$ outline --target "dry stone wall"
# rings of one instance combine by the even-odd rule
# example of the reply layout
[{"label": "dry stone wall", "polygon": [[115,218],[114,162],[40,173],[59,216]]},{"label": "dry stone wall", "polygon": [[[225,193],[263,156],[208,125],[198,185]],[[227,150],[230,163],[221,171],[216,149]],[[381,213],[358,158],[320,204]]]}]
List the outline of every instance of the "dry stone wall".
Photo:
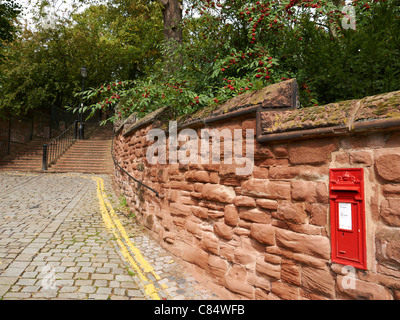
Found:
[{"label": "dry stone wall", "polygon": [[[362,131],[354,131],[345,123],[347,131],[331,132],[321,123],[316,126],[308,125],[307,130],[317,130],[308,136],[293,138],[293,131],[275,130],[275,139],[264,141],[257,136],[265,131],[266,126],[260,125],[262,118],[254,106],[263,104],[258,95],[256,103],[247,102],[247,108],[238,112],[237,104],[230,116],[211,122],[190,119],[179,129],[192,128],[200,137],[202,128],[224,130],[247,129],[254,129],[254,168],[249,175],[236,175],[236,164],[190,164],[148,164],[146,152],[155,141],[147,141],[146,136],[152,128],[166,128],[162,112],[158,110],[159,117],[150,117],[139,123],[121,124],[114,138],[114,156],[119,165],[136,179],[157,191],[160,197],[144,187],[140,187],[116,166],[114,181],[125,196],[138,221],[168,250],[191,265],[197,275],[210,278],[228,299],[400,299],[400,132],[396,124],[397,118],[392,114],[387,117],[392,125],[382,125],[382,114],[378,115],[380,124]],[[348,269],[331,261],[331,241],[329,197],[329,168],[363,168],[365,176],[365,202],[367,270]],[[297,114],[296,103],[286,106],[285,115],[292,112]],[[288,96],[288,91],[282,90],[282,94]],[[317,133],[322,126],[324,134]],[[278,126],[279,122],[267,119]],[[348,113],[354,120],[354,112]],[[400,100],[396,107],[399,112]],[[272,90],[276,100],[276,92]]]}]

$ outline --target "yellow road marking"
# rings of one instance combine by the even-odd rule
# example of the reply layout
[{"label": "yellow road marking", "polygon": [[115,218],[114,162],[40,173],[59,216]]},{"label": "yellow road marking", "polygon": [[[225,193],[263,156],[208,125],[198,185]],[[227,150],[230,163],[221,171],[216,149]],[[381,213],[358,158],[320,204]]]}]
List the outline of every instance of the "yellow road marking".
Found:
[{"label": "yellow road marking", "polygon": [[[97,194],[99,201],[100,209],[103,220],[106,226],[114,236],[121,250],[123,256],[136,272],[145,289],[145,293],[154,300],[161,300],[156,287],[146,275],[145,273],[150,273],[158,280],[160,279],[159,275],[155,273],[153,268],[143,256],[138,248],[136,248],[130,240],[126,232],[114,210],[104,191],[104,182],[102,178],[96,177],[91,178],[97,182]],[[134,257],[133,258],[129,251],[133,253]],[[167,288],[164,284],[162,287],[165,289]],[[126,243],[122,242],[122,238]]]}]

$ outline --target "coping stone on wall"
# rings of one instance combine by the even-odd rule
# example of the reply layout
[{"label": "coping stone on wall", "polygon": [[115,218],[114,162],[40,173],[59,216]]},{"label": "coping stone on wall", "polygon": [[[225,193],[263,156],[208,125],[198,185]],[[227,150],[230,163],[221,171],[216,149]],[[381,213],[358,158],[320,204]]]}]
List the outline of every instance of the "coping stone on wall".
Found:
[{"label": "coping stone on wall", "polygon": [[358,132],[364,132],[388,130],[398,130],[400,126],[400,91],[386,93],[367,97],[357,100],[351,100],[319,106],[279,112],[274,111],[268,112],[261,112],[259,115],[257,140],[260,142],[268,142],[280,140],[289,140],[316,137],[351,134]]},{"label": "coping stone on wall", "polygon": [[[181,116],[175,119],[178,123],[178,129],[193,126],[206,126],[214,122],[226,120],[255,113],[257,125],[256,140],[261,143],[266,143],[275,141],[304,139],[318,137],[346,135],[358,132],[390,130],[398,130],[400,126],[400,91],[391,92],[367,97],[357,100],[349,100],[325,105],[306,108],[299,108],[298,93],[298,87],[296,79],[290,79],[233,98],[218,107],[212,106],[203,108],[192,114]],[[172,120],[170,107],[162,107],[149,114],[137,121],[135,113],[121,123],[116,124],[116,133],[123,129],[123,134],[127,135],[141,127],[151,123],[155,126],[166,129],[166,124]]]},{"label": "coping stone on wall", "polygon": [[[247,114],[255,113],[261,110],[285,110],[294,109],[299,106],[298,95],[298,87],[296,79],[290,79],[276,84],[270,85],[260,90],[252,91],[248,93],[240,95],[229,100],[223,104],[217,107],[213,106],[205,107],[192,114],[181,116],[175,119],[178,123],[178,129],[198,124],[205,125],[212,122],[219,121]],[[163,107],[156,110],[136,122],[136,114],[133,114],[125,120],[115,125],[115,132],[118,133],[122,128],[124,136],[140,127],[161,119],[165,122],[171,120],[175,120],[170,117],[166,116],[170,108],[168,107]],[[159,126],[164,123],[161,120]]]}]

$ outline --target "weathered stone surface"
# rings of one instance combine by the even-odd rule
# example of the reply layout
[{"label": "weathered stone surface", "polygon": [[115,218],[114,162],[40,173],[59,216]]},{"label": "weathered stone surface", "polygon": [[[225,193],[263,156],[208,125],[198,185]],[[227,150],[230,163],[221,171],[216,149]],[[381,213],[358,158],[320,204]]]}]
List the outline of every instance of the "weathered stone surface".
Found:
[{"label": "weathered stone surface", "polygon": [[272,278],[279,279],[281,278],[281,266],[279,265],[272,264],[265,262],[263,258],[259,257],[256,261],[256,272],[257,272]]},{"label": "weathered stone surface", "polygon": [[329,196],[328,185],[324,182],[318,181],[316,184],[316,201],[320,203],[327,204],[329,203]]},{"label": "weathered stone surface", "polygon": [[290,260],[285,259],[282,261],[281,268],[281,279],[285,282],[298,286],[302,285],[301,284],[301,270],[299,266],[297,264]]},{"label": "weathered stone surface", "polygon": [[345,149],[363,149],[368,148],[377,149],[385,147],[386,143],[386,138],[381,134],[374,134],[370,135],[366,134],[368,135],[356,135],[348,137],[343,138],[341,141],[341,146]]},{"label": "weathered stone surface", "polygon": [[193,184],[190,183],[185,181],[180,181],[170,180],[168,183],[168,187],[172,189],[184,190],[189,191],[194,191],[194,187]]},{"label": "weathered stone surface", "polygon": [[352,110],[356,105],[356,101],[347,101],[344,103],[332,103],[322,106],[317,106],[309,108],[302,108],[279,113],[277,112],[266,112],[261,115],[262,119],[262,133],[277,133],[281,132],[306,130],[311,128],[344,126],[344,125]]},{"label": "weathered stone surface", "polygon": [[389,198],[389,199],[382,201],[380,214],[382,219],[386,224],[394,226],[400,226],[400,198]]},{"label": "weathered stone surface", "polygon": [[187,261],[196,265],[205,270],[209,269],[208,268],[208,262],[209,254],[206,252],[198,248],[194,251],[192,246],[185,245],[183,250],[182,253],[181,258]]},{"label": "weathered stone surface", "polygon": [[243,136],[245,139],[246,135],[246,130],[254,130],[254,136],[256,133],[256,123],[257,123],[256,119],[247,119],[249,120],[244,120],[242,123]]},{"label": "weathered stone surface", "polygon": [[204,234],[201,242],[200,245],[203,250],[207,251],[216,255],[220,254],[219,253],[219,239],[213,234],[208,232]]},{"label": "weathered stone surface", "polygon": [[301,282],[304,288],[312,292],[317,292],[332,298],[334,297],[335,289],[335,281],[333,276],[327,267],[318,269],[310,267],[303,267],[301,274]]},{"label": "weathered stone surface", "polygon": [[237,293],[248,298],[252,299],[254,294],[254,289],[251,285],[247,284],[247,272],[245,268],[235,264],[229,271],[227,275],[224,278],[223,282],[226,287],[233,292]]},{"label": "weathered stone surface", "polygon": [[292,251],[305,254],[324,259],[329,260],[330,256],[330,242],[327,237],[311,235],[307,235],[298,233],[283,229],[277,228],[276,227],[275,232],[277,245],[284,247]]},{"label": "weathered stone surface", "polygon": [[324,178],[324,177],[328,177],[329,173],[329,168],[326,166],[321,166],[317,167],[308,165],[300,165],[296,166],[281,166],[271,167],[269,170],[269,178],[272,180],[282,180],[295,179],[299,179],[307,181],[311,181]]},{"label": "weathered stone surface", "polygon": [[231,262],[235,261],[234,260],[234,253],[235,247],[226,243],[222,242],[221,241],[220,246],[219,253],[221,257],[226,259]]},{"label": "weathered stone surface", "polygon": [[264,159],[269,158],[273,159],[274,155],[273,152],[269,146],[262,144],[260,144],[256,143],[254,153],[254,157],[256,160],[260,159]]},{"label": "weathered stone surface", "polygon": [[362,164],[366,166],[371,166],[373,163],[372,156],[372,152],[368,151],[354,151],[350,153],[350,164]]},{"label": "weathered stone surface", "polygon": [[280,264],[282,260],[281,256],[273,254],[267,253],[265,253],[264,257],[264,261],[267,262],[274,264]]},{"label": "weathered stone surface", "polygon": [[198,223],[191,221],[187,221],[185,225],[187,230],[188,231],[196,236],[200,236],[202,235],[202,231]]},{"label": "weathered stone surface", "polygon": [[391,197],[400,198],[400,185],[398,184],[385,184],[387,185],[383,185],[382,188],[383,194],[387,197]]},{"label": "weathered stone surface", "polygon": [[307,207],[307,211],[309,212],[310,216],[310,220],[309,222],[314,225],[322,226],[326,226],[327,225],[328,217],[328,206],[324,204],[320,204],[316,203],[318,204],[312,204]]},{"label": "weathered stone surface", "polygon": [[253,196],[258,197],[264,197],[270,199],[290,199],[290,183],[286,182],[279,182],[271,181],[263,179],[250,179],[243,182],[241,186],[242,188],[243,195]]},{"label": "weathered stone surface", "polygon": [[338,150],[339,146],[337,139],[314,139],[316,140],[311,140],[291,143],[289,149],[289,158],[291,163],[296,165],[303,164],[318,165],[327,163],[331,158],[331,152]]},{"label": "weathered stone surface", "polygon": [[[250,273],[247,280],[249,284],[255,287],[260,288],[268,292],[271,290],[271,282],[267,279],[264,277],[260,277],[254,274],[255,273]],[[257,297],[256,298],[257,300]]]},{"label": "weathered stone surface", "polygon": [[243,296],[247,298],[252,299],[254,295],[254,287],[230,276],[225,276],[223,282],[227,289],[228,289],[233,292]]},{"label": "weathered stone surface", "polygon": [[[297,83],[295,79],[291,79],[267,86],[260,90],[249,92],[247,94],[239,95],[229,100],[217,109],[210,112],[207,108],[201,110],[192,116],[192,118],[200,118],[211,117],[227,113],[233,110],[238,110],[238,108],[258,106],[265,109],[276,108],[294,108],[297,104],[297,90],[293,88],[297,88]],[[242,125],[247,129],[246,120]]]},{"label": "weathered stone surface", "polygon": [[209,257],[208,264],[210,269],[210,273],[216,277],[218,278],[222,278],[227,272],[228,268],[228,264],[227,264],[226,260],[222,259],[218,256],[214,255],[211,254]]},{"label": "weathered stone surface", "polygon": [[227,187],[223,185],[211,184],[205,184],[202,190],[202,194],[205,199],[226,203],[232,203],[236,195],[234,189],[231,187]]},{"label": "weathered stone surface", "polygon": [[400,155],[398,154],[387,154],[379,157],[375,160],[375,170],[378,176],[387,181],[394,182],[400,182]]},{"label": "weathered stone surface", "polygon": [[203,207],[198,207],[192,206],[191,209],[192,214],[199,218],[204,219],[206,219],[208,216],[208,209]]},{"label": "weathered stone surface", "polygon": [[398,91],[393,92],[385,93],[373,96],[366,97],[360,101],[360,107],[357,112],[354,118],[354,123],[360,122],[371,121],[381,119],[385,119],[389,118],[398,119],[400,115],[399,109],[400,101],[400,92]]},{"label": "weathered stone surface", "polygon": [[237,225],[239,221],[239,214],[235,206],[233,205],[227,205],[226,207],[225,205],[224,216],[224,222],[228,225],[233,226],[237,226]]},{"label": "weathered stone surface", "polygon": [[297,300],[299,297],[299,288],[282,282],[276,281],[272,283],[272,285],[271,292],[280,298],[286,300]]},{"label": "weathered stone surface", "polygon": [[166,231],[163,233],[163,237],[164,241],[170,244],[173,244],[175,241],[175,233]]},{"label": "weathered stone surface", "polygon": [[375,242],[376,244],[376,253],[377,259],[380,263],[393,266],[398,267],[400,263],[400,232],[399,228],[392,228],[381,226],[377,229]]},{"label": "weathered stone surface", "polygon": [[268,179],[269,175],[269,172],[268,168],[261,167],[255,166],[254,165],[253,172],[253,178],[262,179]]},{"label": "weathered stone surface", "polygon": [[308,216],[303,207],[303,203],[302,203],[283,202],[279,204],[277,212],[272,216],[276,216],[280,220],[296,223],[304,223],[308,220]]},{"label": "weathered stone surface", "polygon": [[229,227],[229,226],[222,222],[217,222],[215,223],[214,224],[214,230],[215,234],[225,239],[230,240],[232,239],[234,232],[233,233],[233,228]]},{"label": "weathered stone surface", "polygon": [[256,204],[260,206],[261,208],[271,210],[276,210],[278,206],[278,202],[276,200],[262,199],[257,199],[256,202]]},{"label": "weathered stone surface", "polygon": [[237,168],[236,164],[224,164],[224,163],[220,165],[219,170],[219,176],[222,178],[236,177],[236,169]]},{"label": "weathered stone surface", "polygon": [[245,196],[238,196],[234,198],[233,203],[235,206],[250,207],[254,207],[256,206],[256,202],[254,198],[249,197]]},{"label": "weathered stone surface", "polygon": [[348,284],[348,279],[343,276],[339,275],[337,278],[337,286],[339,293],[343,295],[351,298],[357,300],[391,300],[391,295],[388,290],[381,285],[376,283],[367,282],[356,279],[352,279],[354,286]]},{"label": "weathered stone surface", "polygon": [[234,261],[242,265],[247,266],[245,265],[250,265],[254,263],[256,258],[254,252],[241,248],[237,248],[235,249],[234,250]]},{"label": "weathered stone surface", "polygon": [[268,224],[260,224],[254,223],[251,225],[250,232],[250,236],[254,239],[258,241],[267,245],[275,245],[275,233],[274,229],[275,229],[272,225]]},{"label": "weathered stone surface", "polygon": [[281,144],[279,145],[275,145],[273,149],[275,157],[278,158],[284,158],[288,156],[288,148],[287,144]]},{"label": "weathered stone surface", "polygon": [[206,182],[210,182],[210,178],[208,172],[206,171],[190,171],[186,173],[186,179],[190,181],[203,182],[208,183]]},{"label": "weathered stone surface", "polygon": [[247,228],[237,227],[234,229],[234,233],[240,236],[250,236],[250,230]]},{"label": "weathered stone surface", "polygon": [[241,210],[239,214],[239,217],[242,219],[254,222],[261,223],[270,223],[271,219],[270,215],[256,208],[255,209],[245,210]]},{"label": "weathered stone surface", "polygon": [[181,216],[188,216],[191,212],[191,207],[180,203],[171,203],[170,206],[170,211],[172,215]]},{"label": "weathered stone surface", "polygon": [[209,210],[208,213],[208,218],[211,219],[219,219],[223,217],[224,217],[224,213],[223,211],[213,210]]},{"label": "weathered stone surface", "polygon": [[291,182],[291,190],[292,200],[310,202],[315,202],[316,200],[316,183],[312,181],[306,181],[296,180]]}]

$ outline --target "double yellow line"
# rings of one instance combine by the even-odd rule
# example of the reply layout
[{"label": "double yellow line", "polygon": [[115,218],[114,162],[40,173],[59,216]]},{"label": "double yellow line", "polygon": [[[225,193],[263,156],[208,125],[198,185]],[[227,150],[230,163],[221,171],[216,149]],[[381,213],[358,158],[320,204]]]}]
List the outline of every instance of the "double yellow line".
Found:
[{"label": "double yellow line", "polygon": [[[160,300],[158,289],[154,284],[151,279],[148,278],[147,274],[151,274],[157,281],[161,279],[141,253],[140,250],[133,245],[106,195],[104,192],[104,182],[102,178],[96,177],[92,177],[93,180],[97,182],[97,196],[99,200],[100,209],[103,220],[107,228],[114,236],[120,248],[122,254],[126,260],[136,273],[144,289],[147,296],[154,300]],[[165,290],[167,286],[162,284],[161,288]]]}]

